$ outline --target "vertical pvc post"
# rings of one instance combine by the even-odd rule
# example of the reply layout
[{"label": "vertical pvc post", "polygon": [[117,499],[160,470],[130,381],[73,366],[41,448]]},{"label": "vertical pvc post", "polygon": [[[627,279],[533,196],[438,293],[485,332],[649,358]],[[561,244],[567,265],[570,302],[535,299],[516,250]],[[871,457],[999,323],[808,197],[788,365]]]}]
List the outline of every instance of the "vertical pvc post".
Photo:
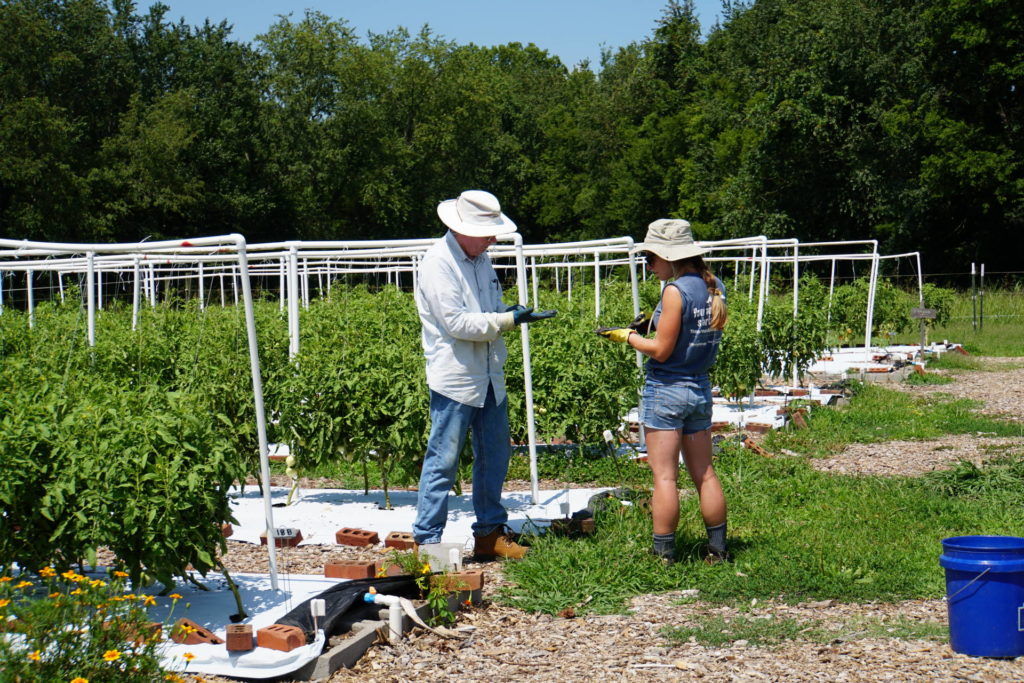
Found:
[{"label": "vertical pvc post", "polygon": [[[919,290],[919,306],[924,308],[923,287],[923,274],[921,264],[920,252],[915,253],[916,258]],[[920,342],[920,351],[919,358],[924,362],[924,353],[926,342],[926,322],[923,318],[919,320]]]},{"label": "vertical pvc post", "polygon": [[95,252],[91,251],[87,253],[87,281],[86,285],[87,295],[87,342],[90,347],[95,346],[95,313],[96,309],[95,300]]},{"label": "vertical pvc post", "polygon": [[[4,310],[3,299],[3,278],[5,274],[0,270],[0,315],[2,315]],[[63,302],[63,290],[61,290],[62,300]]]},{"label": "vertical pvc post", "polygon": [[279,264],[279,311],[284,311],[285,307],[286,289],[286,261],[285,257],[281,257]]},{"label": "vertical pvc post", "polygon": [[265,517],[267,528],[267,541],[271,586],[273,590],[278,590],[278,581],[276,563],[276,538],[270,487],[270,476],[268,446],[261,374],[251,289],[245,239],[240,235],[235,235],[238,252],[238,263],[245,313],[257,428]]},{"label": "vertical pvc post", "polygon": [[748,301],[753,301],[754,285],[754,274],[756,270],[756,263],[755,259],[756,255],[756,247],[751,249],[751,253],[749,260],[751,266],[750,273],[750,277],[748,285]]},{"label": "vertical pvc post", "polygon": [[601,307],[600,284],[600,258],[598,252],[594,251],[594,280],[595,302],[595,319],[600,318]]},{"label": "vertical pvc post", "polygon": [[974,331],[977,331],[977,300],[976,277],[976,264],[972,261],[971,268],[971,289],[972,311],[972,327]]},{"label": "vertical pvc post", "polygon": [[878,276],[879,255],[876,251],[873,255],[869,280],[870,284],[869,289],[868,306],[865,327],[865,362],[870,362],[871,358],[871,349],[873,318],[873,313]]},{"label": "vertical pvc post", "polygon": [[983,331],[984,317],[984,305],[985,287],[984,283],[985,277],[985,263],[980,264],[979,299],[979,331]]},{"label": "vertical pvc post", "polygon": [[536,257],[531,257],[530,261],[531,269],[530,273],[531,277],[533,300],[533,306],[536,310],[539,306],[538,285],[538,278],[536,262]]},{"label": "vertical pvc post", "polygon": [[768,285],[768,274],[767,243],[763,242],[761,248],[760,271],[760,282],[756,326],[756,330],[760,331],[762,327],[764,308]]},{"label": "vertical pvc post", "polygon": [[225,297],[224,276],[224,272],[222,267],[219,273],[219,280],[220,302],[223,309],[226,305]]},{"label": "vertical pvc post", "polygon": [[296,247],[292,246],[289,250],[288,257],[288,308],[289,342],[289,357],[292,358],[299,353],[299,300],[298,263]]},{"label": "vertical pvc post", "polygon": [[150,294],[150,306],[155,308],[157,300],[157,282],[155,272],[155,264],[149,264]]},{"label": "vertical pvc post", "polygon": [[835,279],[836,263],[836,258],[831,258],[831,266],[830,281],[828,297],[827,323],[830,323],[831,317],[831,311],[833,296]]},{"label": "vertical pvc post", "polygon": [[[58,286],[61,303],[64,303],[65,299],[65,294],[63,284],[63,275],[62,271],[58,271],[57,276]],[[2,297],[0,297],[0,312],[2,312]]]},{"label": "vertical pvc post", "polygon": [[[532,379],[532,370],[529,339],[529,324],[520,324],[524,375],[524,390],[525,395],[532,497],[533,504],[539,504],[539,481],[537,465],[536,440]],[[518,295],[518,304],[526,306],[527,300],[525,261],[522,245],[522,237],[517,233],[512,233],[515,248]]]},{"label": "vertical pvc post", "polygon": [[242,274],[240,271],[236,273],[236,268],[232,266],[231,278],[234,302],[236,307],[239,303],[239,282],[242,278]]},{"label": "vertical pvc post", "polygon": [[200,311],[205,310],[205,296],[204,273],[204,264],[201,260],[198,264],[197,273],[198,289],[197,287],[198,295],[198,307]]},{"label": "vertical pvc post", "polygon": [[137,329],[139,315],[141,287],[140,276],[140,269],[139,256],[133,257],[133,299],[132,322],[132,331]]},{"label": "vertical pvc post", "polygon": [[34,328],[34,301],[33,278],[33,271],[30,269],[25,272],[26,278],[26,287],[28,307],[28,325],[29,329]]},{"label": "vertical pvc post", "polygon": [[96,296],[97,308],[98,310],[102,310],[103,306],[103,298],[102,294],[103,282],[103,271],[99,269],[96,273],[96,282],[97,292]]},{"label": "vertical pvc post", "polygon": [[572,267],[571,262],[567,267],[567,300],[570,301],[572,300]]},{"label": "vertical pvc post", "polygon": [[[302,262],[302,279],[301,283],[302,305],[304,309],[308,309],[309,303],[309,277],[308,258],[304,258]],[[389,283],[390,281],[390,273],[389,275]]]},{"label": "vertical pvc post", "polygon": [[[798,317],[799,285],[799,276],[798,243],[794,243],[793,248],[793,318],[795,322]],[[799,381],[797,364],[794,362],[792,370],[792,379],[794,388],[799,386]]]}]

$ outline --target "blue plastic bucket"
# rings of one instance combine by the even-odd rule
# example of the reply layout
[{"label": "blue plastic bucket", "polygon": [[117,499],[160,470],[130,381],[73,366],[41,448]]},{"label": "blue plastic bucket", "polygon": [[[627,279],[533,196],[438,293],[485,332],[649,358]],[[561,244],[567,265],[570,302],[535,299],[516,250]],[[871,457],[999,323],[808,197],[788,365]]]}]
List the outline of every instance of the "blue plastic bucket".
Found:
[{"label": "blue plastic bucket", "polygon": [[946,572],[947,600],[951,647],[956,652],[973,656],[996,657],[1024,657],[1024,538],[1008,536],[959,536],[942,540],[943,553],[938,560]]}]

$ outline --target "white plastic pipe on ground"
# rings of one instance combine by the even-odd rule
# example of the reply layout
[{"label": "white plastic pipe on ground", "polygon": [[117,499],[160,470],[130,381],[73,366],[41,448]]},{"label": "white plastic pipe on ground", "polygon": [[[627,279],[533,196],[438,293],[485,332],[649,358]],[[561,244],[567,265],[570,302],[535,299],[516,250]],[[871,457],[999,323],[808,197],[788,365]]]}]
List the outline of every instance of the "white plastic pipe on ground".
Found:
[{"label": "white plastic pipe on ground", "polygon": [[388,606],[389,624],[389,637],[392,642],[401,639],[403,631],[403,611],[400,597],[376,593],[366,593],[364,596],[364,602],[372,604],[379,604]]}]

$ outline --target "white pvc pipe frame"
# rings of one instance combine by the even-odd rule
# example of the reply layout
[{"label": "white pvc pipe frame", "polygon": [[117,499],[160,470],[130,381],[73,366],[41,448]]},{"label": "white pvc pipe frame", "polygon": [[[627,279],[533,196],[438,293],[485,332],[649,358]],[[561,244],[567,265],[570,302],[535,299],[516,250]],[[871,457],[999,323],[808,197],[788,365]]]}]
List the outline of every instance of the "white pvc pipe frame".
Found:
[{"label": "white pvc pipe frame", "polygon": [[[16,254],[23,256],[49,256],[65,253],[86,253],[88,268],[87,306],[89,310],[88,341],[90,346],[95,346],[95,315],[96,289],[94,285],[94,267],[95,255],[99,253],[135,254],[145,252],[163,251],[171,253],[197,247],[216,246],[237,252],[238,272],[247,272],[248,266],[245,238],[240,233],[222,236],[157,242],[141,244],[84,244],[50,243],[0,239],[0,246],[14,249]],[[278,583],[276,560],[276,540],[270,491],[270,476],[264,405],[252,296],[248,278],[241,278],[257,426],[262,487],[268,540],[267,544],[271,584],[272,589],[278,590]],[[137,259],[133,266],[137,268]]]},{"label": "white pvc pipe frame", "polygon": [[[414,280],[419,256],[437,240],[431,238],[387,241],[332,241],[306,242],[294,241],[248,245],[249,260],[274,262],[267,270],[221,265],[230,269],[237,302],[237,272],[268,276],[278,273],[282,283],[282,309],[284,305],[284,289],[288,292],[289,352],[291,357],[299,352],[299,305],[308,306],[308,284],[299,287],[299,255],[301,250],[304,283],[308,283],[311,259],[325,259],[329,287],[332,262],[335,275],[350,272],[412,272]],[[710,250],[721,251],[750,249],[753,255],[743,260],[760,265],[757,325],[760,330],[771,262],[791,262],[793,266],[794,317],[798,309],[798,263],[825,259],[872,259],[868,309],[865,324],[865,351],[870,360],[872,317],[879,259],[917,255],[920,287],[920,256],[916,253],[879,257],[875,240],[839,241],[800,244],[796,239],[770,240],[763,236],[699,243]],[[514,244],[496,246],[489,251],[491,258],[515,257],[520,304],[526,305],[526,278],[524,257],[530,254],[535,306],[537,297],[536,269],[540,267],[586,267],[585,263],[536,263],[536,257],[592,255],[595,274],[595,316],[600,316],[600,265],[629,265],[634,315],[640,311],[633,239],[627,237],[550,245],[523,245],[519,234],[503,237]],[[134,275],[133,330],[137,321],[139,293],[139,260],[148,260],[147,289],[151,305],[155,304],[156,276],[154,264],[198,263],[199,291],[203,291],[204,263],[224,263],[225,257],[210,253],[201,239],[183,242],[155,243],[129,245],[136,254],[131,261]],[[534,503],[539,501],[528,333],[523,326],[528,430]],[[87,252],[86,264],[89,298],[89,341],[94,344],[95,286],[92,276],[96,271],[96,252],[116,252],[125,245],[100,245],[103,249],[87,250],[88,245],[63,245],[75,253]],[[815,247],[850,244],[873,244],[872,254],[841,254],[826,256],[799,255],[798,246]],[[53,270],[63,264],[62,272],[74,272],[75,259],[35,262],[35,266]],[[99,257],[108,268],[117,269],[127,267],[124,258],[116,254]],[[20,257],[30,255],[24,241],[3,241],[19,247],[14,253]],[[365,268],[340,268],[339,257],[349,258],[345,265],[365,264],[372,259],[377,262]],[[793,256],[768,256],[768,248],[793,249]],[[600,255],[626,252],[629,258],[600,261]],[[160,280],[191,279],[190,275],[160,276]],[[709,261],[742,260],[727,257],[708,257]],[[238,278],[243,281],[243,290],[249,290],[248,278]],[[22,262],[20,270],[34,265]],[[637,352],[637,363],[642,366],[642,357]],[[175,249],[164,248],[163,244],[174,244]]]}]

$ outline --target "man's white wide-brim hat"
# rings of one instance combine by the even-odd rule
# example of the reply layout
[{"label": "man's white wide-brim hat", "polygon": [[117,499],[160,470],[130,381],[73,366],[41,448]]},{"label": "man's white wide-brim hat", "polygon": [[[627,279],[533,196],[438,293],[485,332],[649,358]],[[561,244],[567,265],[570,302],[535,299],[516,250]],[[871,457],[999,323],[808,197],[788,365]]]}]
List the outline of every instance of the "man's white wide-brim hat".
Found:
[{"label": "man's white wide-brim hat", "polygon": [[698,245],[694,240],[689,222],[681,219],[659,219],[649,224],[648,230],[643,242],[634,245],[633,252],[645,251],[653,253],[667,261],[675,261],[705,254],[707,250]]},{"label": "man's white wide-brim hat", "polygon": [[447,227],[456,232],[471,237],[490,237],[515,232],[517,228],[514,222],[502,213],[499,201],[493,194],[480,190],[468,190],[461,193],[458,198],[442,201],[437,208],[438,216]]}]

